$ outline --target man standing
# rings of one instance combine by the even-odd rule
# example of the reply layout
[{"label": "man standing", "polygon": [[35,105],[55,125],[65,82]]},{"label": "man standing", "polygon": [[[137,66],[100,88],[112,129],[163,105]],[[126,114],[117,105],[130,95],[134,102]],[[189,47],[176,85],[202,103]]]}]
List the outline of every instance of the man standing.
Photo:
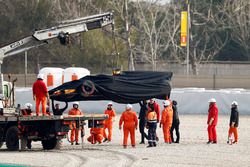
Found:
[{"label": "man standing", "polygon": [[[104,114],[107,114],[109,116],[107,120],[104,121],[104,127],[103,134],[104,140],[103,142],[109,141],[110,142],[112,138],[112,132],[113,122],[116,115],[116,113],[114,109],[111,107],[113,106],[112,102],[109,102],[107,108],[104,112]],[[107,128],[108,130],[108,137],[105,131]]]},{"label": "man standing", "polygon": [[139,130],[141,134],[141,140],[140,144],[144,144],[145,143],[144,140],[145,136],[147,138],[145,135],[144,128],[145,130],[146,118],[146,114],[148,109],[147,106],[147,101],[145,100],[139,103],[141,108],[140,109],[139,118],[138,116],[139,122]]},{"label": "man standing", "polygon": [[[236,101],[233,101],[231,105],[231,112],[229,125],[230,127],[229,126],[228,137],[228,141],[227,143],[233,144],[237,144],[238,140],[238,133],[237,129],[239,124],[239,119],[238,106],[237,108],[238,104]],[[232,133],[234,136],[234,141],[230,141],[232,140]]]},{"label": "man standing", "polygon": [[130,133],[131,143],[132,147],[135,147],[135,129],[137,130],[138,121],[137,118],[136,113],[132,110],[132,106],[131,104],[127,104],[126,109],[127,110],[123,112],[120,118],[119,125],[119,127],[120,131],[122,127],[121,127],[123,123],[123,130],[124,134],[123,145],[124,148],[127,148],[127,144],[128,136]]},{"label": "man standing", "polygon": [[[161,122],[160,121],[160,107],[158,103],[153,99],[150,99],[149,102],[148,106],[150,109],[150,106],[153,106],[155,113],[156,111],[157,117],[157,123]],[[159,139],[157,133],[156,134],[156,140],[159,141]],[[156,128],[157,130],[157,127]]]},{"label": "man standing", "polygon": [[153,99],[150,99],[149,104],[150,105],[148,106],[153,105],[154,109],[155,113],[156,111],[157,117],[157,123],[161,122],[160,121],[160,107],[158,103]]},{"label": "man standing", "polygon": [[49,96],[47,88],[44,82],[43,83],[44,76],[43,78],[43,74],[38,74],[37,79],[37,80],[33,85],[33,98],[36,102],[36,115],[39,116],[40,110],[40,102],[42,106],[42,113],[43,115],[47,115],[46,112],[46,96],[48,100],[48,106],[49,104]]},{"label": "man standing", "polygon": [[173,110],[171,104],[169,100],[165,100],[163,103],[164,107],[164,111],[163,109],[162,114],[160,126],[160,128],[162,124],[163,125],[163,129],[164,139],[165,143],[170,144],[172,143],[170,132],[170,129],[172,125],[173,119]]},{"label": "man standing", "polygon": [[207,118],[208,129],[207,127],[208,135],[208,139],[209,137],[207,144],[213,143],[214,144],[218,143],[217,142],[216,126],[218,121],[218,109],[216,105],[216,100],[215,98],[211,98],[209,101],[208,120]]},{"label": "man standing", "polygon": [[[71,134],[70,141],[71,139],[71,144],[72,146],[75,140],[75,145],[79,145],[78,140],[79,132],[80,128],[78,126],[77,128],[76,122],[71,122],[70,129],[71,127]],[[84,114],[80,111],[79,106],[79,102],[73,102],[73,107],[68,113],[68,115],[82,115]]]},{"label": "man standing", "polygon": [[[179,143],[180,138],[179,127],[180,122],[179,119],[177,108],[177,101],[173,100],[172,102],[173,116],[173,120],[172,125],[170,130],[171,136],[171,138],[172,142],[177,143]],[[176,134],[176,141],[174,141],[173,131],[175,130]]]},{"label": "man standing", "polygon": [[146,147],[156,147],[156,135],[157,119],[157,114],[154,110],[154,106],[152,105],[150,105],[147,113],[147,120],[148,136],[148,144],[150,144]]}]

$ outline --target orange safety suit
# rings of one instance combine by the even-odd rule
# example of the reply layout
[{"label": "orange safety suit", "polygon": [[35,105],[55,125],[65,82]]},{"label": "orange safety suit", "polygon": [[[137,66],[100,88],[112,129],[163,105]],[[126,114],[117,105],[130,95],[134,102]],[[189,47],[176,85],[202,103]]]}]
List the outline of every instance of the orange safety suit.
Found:
[{"label": "orange safety suit", "polygon": [[[70,138],[72,144],[75,140],[76,143],[78,143],[79,129],[80,131],[80,129],[76,127],[76,122],[72,121],[70,124],[71,133],[71,137]],[[68,113],[68,115],[83,115],[83,113],[78,109],[72,108]]]},{"label": "orange safety suit", "polygon": [[[105,114],[109,115],[109,117],[106,121],[105,119],[104,126],[104,134],[103,132],[104,138],[107,138],[110,142],[112,137],[112,133],[113,117],[117,116],[116,115],[115,110],[111,109],[112,110],[109,110],[108,109],[104,111],[104,115]],[[108,130],[108,138],[106,133],[105,131],[107,128]]]},{"label": "orange safety suit", "polygon": [[163,127],[164,140],[166,143],[170,143],[172,142],[171,140],[170,129],[172,125],[173,117],[173,110],[171,105],[170,105],[165,108],[164,109],[162,112],[161,125],[162,123]]},{"label": "orange safety suit", "polygon": [[23,116],[31,116],[32,115],[32,111],[31,110],[23,109],[22,108],[21,112]]},{"label": "orange safety suit", "polygon": [[90,133],[91,135],[86,139],[92,144],[96,144],[96,142],[101,143],[102,143],[103,137],[103,128],[92,128],[90,129]]},{"label": "orange safety suit", "polygon": [[[135,112],[130,109],[125,111],[124,111],[121,116],[120,118],[119,125],[120,129],[122,125],[123,124],[123,130],[124,134],[123,145],[125,148],[127,145],[128,136],[130,133],[131,144],[134,148],[135,144],[135,129],[137,129],[138,122],[137,117]],[[123,123],[124,122],[124,125]]]},{"label": "orange safety suit", "polygon": [[[208,129],[207,127],[209,142],[212,142],[217,143],[217,137],[216,128],[218,120],[218,108],[216,104],[217,103],[212,103],[209,105],[208,116],[207,122],[208,126]],[[213,119],[212,124],[211,122],[211,126],[209,123],[211,119]]]},{"label": "orange safety suit", "polygon": [[232,138],[232,133],[234,136],[234,143],[237,142],[238,142],[238,132],[237,127],[232,127],[232,125],[229,129],[228,133],[230,138],[231,136]]},{"label": "orange safety suit", "polygon": [[40,112],[40,102],[42,105],[42,114],[45,115],[46,115],[46,97],[48,93],[47,87],[46,86],[44,82],[42,81],[44,80],[38,79],[33,85],[33,96],[35,97],[36,105],[36,115],[38,116]]}]

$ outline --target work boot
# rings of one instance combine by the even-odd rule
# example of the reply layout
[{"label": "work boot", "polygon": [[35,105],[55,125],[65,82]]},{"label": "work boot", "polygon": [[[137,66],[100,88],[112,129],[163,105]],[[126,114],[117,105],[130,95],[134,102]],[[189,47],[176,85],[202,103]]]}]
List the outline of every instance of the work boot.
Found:
[{"label": "work boot", "polygon": [[213,141],[208,141],[207,144],[211,144],[212,142]]},{"label": "work boot", "polygon": [[175,141],[174,143],[178,143],[179,145],[179,141]]},{"label": "work boot", "polygon": [[212,144],[217,144],[217,141],[213,141]]},{"label": "work boot", "polygon": [[123,148],[126,149],[128,147],[125,145],[123,145]]},{"label": "work boot", "polygon": [[138,144],[146,144],[144,143],[146,142],[142,141]]},{"label": "work boot", "polygon": [[73,145],[73,142],[71,142],[71,145]]},{"label": "work boot", "polygon": [[147,147],[147,148],[152,147],[153,147],[153,144],[150,142],[148,146]]},{"label": "work boot", "polygon": [[106,138],[102,141],[105,142],[109,140]]},{"label": "work boot", "polygon": [[76,145],[80,145],[77,141],[75,144]]},{"label": "work boot", "polygon": [[155,146],[157,145],[155,141],[153,144],[153,147],[157,147]]},{"label": "work boot", "polygon": [[132,148],[135,148],[135,145],[132,145]]},{"label": "work boot", "polygon": [[234,141],[233,144],[237,144],[237,141]]}]

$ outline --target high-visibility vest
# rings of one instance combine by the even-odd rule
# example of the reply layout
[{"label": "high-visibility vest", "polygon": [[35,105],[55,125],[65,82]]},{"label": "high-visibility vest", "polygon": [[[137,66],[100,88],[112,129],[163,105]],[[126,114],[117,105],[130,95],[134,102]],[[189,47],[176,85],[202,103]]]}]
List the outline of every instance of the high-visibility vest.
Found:
[{"label": "high-visibility vest", "polygon": [[157,122],[157,113],[154,111],[152,111],[148,113],[147,117],[147,121],[151,123],[156,122]]}]

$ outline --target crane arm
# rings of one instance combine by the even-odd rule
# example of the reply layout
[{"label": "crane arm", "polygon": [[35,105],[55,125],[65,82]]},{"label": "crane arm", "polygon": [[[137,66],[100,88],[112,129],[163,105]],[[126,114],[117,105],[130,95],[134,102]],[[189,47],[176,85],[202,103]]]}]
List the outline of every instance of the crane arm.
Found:
[{"label": "crane arm", "polygon": [[84,17],[72,20],[68,20],[60,22],[58,26],[56,26],[49,28],[35,31],[32,35],[19,40],[1,48],[0,49],[0,64],[2,64],[2,62],[5,57],[14,55],[25,51],[35,47],[39,47],[40,46],[49,43],[46,41],[56,38],[60,39],[60,43],[66,45],[69,39],[69,35],[77,33],[80,33],[95,29],[98,29],[111,24],[113,28],[114,22],[113,13],[111,12],[106,12],[108,13],[99,14],[86,17]]}]

